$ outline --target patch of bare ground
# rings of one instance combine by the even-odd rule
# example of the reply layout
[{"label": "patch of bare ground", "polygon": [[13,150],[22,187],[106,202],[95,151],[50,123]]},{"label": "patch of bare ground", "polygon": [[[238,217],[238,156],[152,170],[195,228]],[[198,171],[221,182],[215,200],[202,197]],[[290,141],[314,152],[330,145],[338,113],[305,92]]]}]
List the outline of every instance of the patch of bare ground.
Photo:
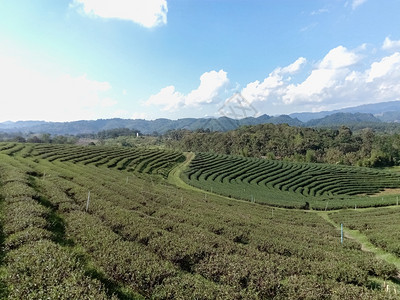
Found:
[{"label": "patch of bare ground", "polygon": [[395,194],[399,195],[400,193],[400,188],[387,188],[385,189],[380,192],[376,194],[370,195],[370,197],[376,197],[388,195],[397,195]]}]

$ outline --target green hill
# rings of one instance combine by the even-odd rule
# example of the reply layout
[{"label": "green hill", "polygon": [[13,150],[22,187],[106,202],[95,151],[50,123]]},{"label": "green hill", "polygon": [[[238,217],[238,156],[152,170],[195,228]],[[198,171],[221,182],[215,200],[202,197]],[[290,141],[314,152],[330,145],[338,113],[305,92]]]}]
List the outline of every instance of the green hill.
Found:
[{"label": "green hill", "polygon": [[[169,183],[162,174],[168,173],[181,159],[181,153],[156,149],[140,148],[130,150],[119,147],[89,147],[6,143],[0,145],[0,219],[1,227],[0,298],[5,299],[281,299],[322,299],[326,298],[349,299],[396,299],[394,291],[398,292],[395,278],[398,272],[394,265],[378,259],[371,253],[362,251],[360,244],[346,237],[340,243],[340,232],[316,212],[281,209],[222,197],[212,194],[179,188]],[[391,294],[385,291],[389,285]],[[134,157],[140,157],[134,164]],[[164,170],[161,174],[155,170]]]}]

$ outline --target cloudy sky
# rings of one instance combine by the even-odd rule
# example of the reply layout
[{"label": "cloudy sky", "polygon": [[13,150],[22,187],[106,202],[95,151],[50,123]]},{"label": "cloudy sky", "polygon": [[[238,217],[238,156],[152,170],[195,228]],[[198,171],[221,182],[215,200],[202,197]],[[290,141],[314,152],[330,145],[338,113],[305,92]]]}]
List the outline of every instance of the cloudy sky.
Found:
[{"label": "cloudy sky", "polygon": [[329,110],[369,103],[400,100],[400,1],[396,0],[56,0],[0,0],[0,122],[22,120],[67,121],[116,117],[145,119],[220,116],[224,107],[233,106],[232,98],[241,95],[244,104],[253,108],[247,112],[252,115],[261,114],[275,115],[296,112]]}]

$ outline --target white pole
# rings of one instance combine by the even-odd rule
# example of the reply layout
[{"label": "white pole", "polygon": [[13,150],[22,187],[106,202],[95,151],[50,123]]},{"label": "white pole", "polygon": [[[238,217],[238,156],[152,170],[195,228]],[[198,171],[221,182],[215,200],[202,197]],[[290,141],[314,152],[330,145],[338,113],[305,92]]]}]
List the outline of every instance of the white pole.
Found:
[{"label": "white pole", "polygon": [[341,244],[343,244],[343,225],[341,222]]},{"label": "white pole", "polygon": [[90,199],[90,192],[89,190],[88,195],[86,207],[86,213],[88,211]]}]

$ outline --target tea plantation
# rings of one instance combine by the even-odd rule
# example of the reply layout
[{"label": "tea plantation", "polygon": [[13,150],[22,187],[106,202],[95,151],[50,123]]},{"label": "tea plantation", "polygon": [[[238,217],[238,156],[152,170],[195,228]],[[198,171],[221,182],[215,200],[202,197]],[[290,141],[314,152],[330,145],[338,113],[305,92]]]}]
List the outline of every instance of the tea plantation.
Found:
[{"label": "tea plantation", "polygon": [[377,193],[384,189],[400,187],[400,176],[396,174],[367,168],[323,164],[297,163],[222,155],[207,153],[198,153],[182,177],[190,185],[230,197],[282,207],[303,208],[311,208],[320,210],[355,207],[383,206],[393,204],[397,204],[398,198],[394,196],[381,198],[373,197],[368,197],[368,195]]},{"label": "tea plantation", "polygon": [[[213,194],[179,188],[169,183],[166,176],[185,159],[180,152],[141,148],[133,149],[102,147],[5,143],[0,145],[0,201],[1,231],[0,298],[5,299],[398,299],[398,271],[394,265],[376,258],[373,253],[362,251],[360,243],[345,237],[342,245],[339,231],[315,211],[279,208],[242,201],[235,201]],[[214,166],[215,172],[210,175],[198,174],[196,181],[203,180],[205,187],[209,180],[234,185],[274,190],[277,197],[281,192],[283,201],[289,201],[288,195],[298,195],[303,200],[317,195],[326,196],[319,185],[308,186],[308,191],[292,188],[282,181],[256,177],[255,170],[261,168],[261,164],[255,160],[231,158],[242,164],[243,173],[232,167],[237,175],[225,176],[223,163]],[[375,192],[386,186],[396,187],[396,176],[364,170],[370,189],[356,188],[356,192]],[[338,189],[326,188],[329,197],[342,195]],[[389,208],[376,217],[387,218],[394,210]],[[349,215],[349,225],[363,227],[353,217]],[[318,171],[318,165],[309,165],[309,172],[315,175]],[[289,168],[299,174],[307,165]],[[194,159],[188,174],[195,174],[193,167],[197,165]],[[377,222],[370,225],[371,229],[382,226]],[[390,229],[399,231],[399,225],[394,224]],[[336,221],[336,211],[329,215]],[[277,161],[264,163],[278,166]],[[388,246],[386,251],[395,251]],[[346,181],[344,173],[341,182]]]}]

